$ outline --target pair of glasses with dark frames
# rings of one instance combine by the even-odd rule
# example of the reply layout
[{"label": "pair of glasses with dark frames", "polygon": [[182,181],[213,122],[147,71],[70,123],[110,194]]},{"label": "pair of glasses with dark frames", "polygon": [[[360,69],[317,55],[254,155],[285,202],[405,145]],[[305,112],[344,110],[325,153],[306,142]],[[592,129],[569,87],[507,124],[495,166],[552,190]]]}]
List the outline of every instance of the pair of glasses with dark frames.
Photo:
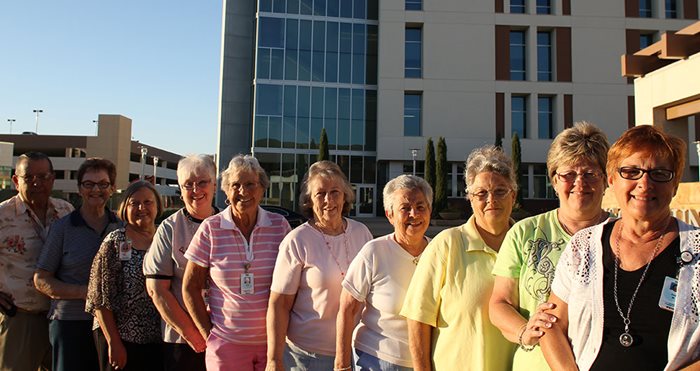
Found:
[{"label": "pair of glasses with dark frames", "polygon": [[648,174],[649,178],[654,181],[660,183],[665,183],[670,181],[674,178],[675,174],[672,170],[657,168],[659,169],[643,169],[635,167],[622,167],[618,169],[618,173],[623,179],[632,180],[638,180],[642,178],[644,174]]}]

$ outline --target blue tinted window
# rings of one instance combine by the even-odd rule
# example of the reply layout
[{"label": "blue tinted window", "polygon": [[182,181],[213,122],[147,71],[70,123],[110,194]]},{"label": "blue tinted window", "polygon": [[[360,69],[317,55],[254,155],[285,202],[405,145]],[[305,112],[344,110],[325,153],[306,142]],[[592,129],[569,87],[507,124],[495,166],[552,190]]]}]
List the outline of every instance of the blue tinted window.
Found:
[{"label": "blue tinted window", "polygon": [[288,19],[286,23],[286,32],[285,45],[287,49],[298,49],[298,43],[299,39],[298,34],[298,20]]},{"label": "blue tinted window", "polygon": [[353,41],[353,47],[352,70],[353,68],[352,77],[352,82],[355,84],[365,84],[365,79],[364,73],[365,71],[365,50],[364,50],[366,41],[365,32],[365,25],[361,24],[354,24]]},{"label": "blue tinted window", "polygon": [[338,17],[339,15],[339,7],[340,5],[338,0],[329,0],[327,4],[327,16],[330,17]]},{"label": "blue tinted window", "polygon": [[345,83],[351,83],[351,64],[352,42],[352,24],[344,23],[340,23],[340,46],[339,75],[338,82]]},{"label": "blue tinted window", "polygon": [[300,21],[299,40],[299,50],[312,50],[312,22],[307,20]]},{"label": "blue tinted window", "polygon": [[295,142],[296,128],[295,121],[296,121],[294,117],[283,117],[283,148],[295,148]]},{"label": "blue tinted window", "polygon": [[670,19],[674,19],[678,18],[678,9],[677,0],[665,0],[665,8],[666,18]]},{"label": "blue tinted window", "polygon": [[512,132],[517,133],[520,138],[526,138],[527,130],[526,132],[527,124],[527,102],[525,96],[511,96],[511,126]]},{"label": "blue tinted window", "polygon": [[325,62],[324,64],[325,54],[322,52],[313,52],[312,71],[312,81],[322,82],[324,80],[325,66],[324,68]]},{"label": "blue tinted window", "polygon": [[273,12],[276,13],[284,13],[286,12],[285,5],[285,0],[274,0],[273,3]]},{"label": "blue tinted window", "polygon": [[536,3],[536,10],[537,14],[551,14],[551,0],[537,0]]},{"label": "blue tinted window", "polygon": [[259,3],[258,7],[258,11],[263,12],[271,12],[272,10],[272,0],[260,0]]},{"label": "blue tinted window", "polygon": [[652,16],[652,1],[650,0],[639,0],[639,16],[645,18],[651,18]]},{"label": "blue tinted window", "polygon": [[334,52],[326,52],[325,71],[325,82],[337,82],[338,66],[338,53]]},{"label": "blue tinted window", "polygon": [[549,139],[553,138],[553,113],[552,104],[553,98],[540,96],[538,99],[538,137],[541,139]]},{"label": "blue tinted window", "polygon": [[259,39],[259,46],[268,47],[281,48],[283,47],[284,33],[284,19],[267,17],[261,17],[259,25],[260,30]]},{"label": "blue tinted window", "polygon": [[262,147],[267,147],[268,129],[268,116],[256,116],[254,124],[254,140],[255,146]]},{"label": "blue tinted window", "polygon": [[294,50],[289,50],[286,52],[285,67],[285,80],[297,80],[298,58],[298,51]]},{"label": "blue tinted window", "polygon": [[353,17],[359,19],[365,19],[366,15],[366,6],[365,1],[367,0],[353,0],[354,6]]},{"label": "blue tinted window", "polygon": [[296,109],[297,105],[296,98],[296,86],[284,86],[284,116],[296,116]]},{"label": "blue tinted window", "polygon": [[337,139],[338,143],[337,148],[340,150],[348,150],[350,147],[350,119],[338,119],[338,130]]},{"label": "blue tinted window", "polygon": [[296,130],[296,134],[297,148],[304,149],[309,147],[309,141],[310,119],[307,117],[298,117],[296,125],[297,126]]},{"label": "blue tinted window", "polygon": [[510,13],[517,13],[521,14],[525,13],[526,7],[526,5],[525,0],[511,0],[510,3]]},{"label": "blue tinted window", "polygon": [[338,51],[339,33],[339,24],[336,22],[327,22],[326,25],[327,30],[326,31],[326,51],[336,52]]},{"label": "blue tinted window", "polygon": [[368,25],[367,29],[366,72],[365,84],[377,84],[377,67],[378,59],[377,55],[378,51],[378,42],[377,37],[378,27],[375,25]]},{"label": "blue tinted window", "polygon": [[282,128],[281,117],[270,117],[269,120],[268,139],[268,143],[269,147],[274,148],[281,148]]},{"label": "blue tinted window", "polygon": [[419,28],[407,27],[405,30],[405,77],[416,78],[420,78],[422,75],[422,30]]},{"label": "blue tinted window", "polygon": [[270,49],[266,48],[258,48],[257,59],[256,77],[262,79],[270,79]]},{"label": "blue tinted window", "polygon": [[654,35],[652,34],[640,34],[640,49],[643,49],[654,43]]},{"label": "blue tinted window", "polygon": [[357,55],[353,54],[352,59],[352,84],[365,84],[365,75],[364,77],[365,69],[365,57],[362,55]]},{"label": "blue tinted window", "polygon": [[422,0],[405,0],[405,10],[422,10]]},{"label": "blue tinted window", "polygon": [[319,87],[312,87],[312,93],[311,118],[323,118],[324,102],[324,89]]},{"label": "blue tinted window", "polygon": [[353,4],[353,0],[340,0],[340,16],[344,18],[352,18]]},{"label": "blue tinted window", "polygon": [[510,80],[526,80],[526,56],[525,31],[510,31]]},{"label": "blue tinted window", "polygon": [[351,104],[350,93],[350,89],[340,88],[338,92],[338,117],[344,119],[350,119]]},{"label": "blue tinted window", "polygon": [[421,136],[421,121],[422,99],[422,95],[419,93],[405,93],[404,98],[404,136]]},{"label": "blue tinted window", "polygon": [[552,53],[551,32],[537,32],[537,47],[538,81],[552,81]]},{"label": "blue tinted window", "polygon": [[307,15],[311,15],[313,10],[312,5],[313,0],[300,0],[300,14]]},{"label": "blue tinted window", "polygon": [[324,117],[327,119],[335,119],[337,116],[337,88],[325,88],[325,112]]},{"label": "blue tinted window", "polygon": [[[326,14],[326,1],[324,0],[314,0],[314,15],[321,16],[325,16]],[[331,0],[332,3],[333,0]]]},{"label": "blue tinted window", "polygon": [[271,67],[270,78],[275,79],[282,80],[284,71],[284,49],[271,49]]},{"label": "blue tinted window", "polygon": [[299,0],[287,0],[287,13],[292,14],[298,14],[299,12]]},{"label": "blue tinted window", "polygon": [[299,51],[299,62],[298,60],[299,67],[298,76],[298,80],[303,81],[311,81],[311,51]]},{"label": "blue tinted window", "polygon": [[300,117],[310,117],[310,87],[300,86],[299,85],[297,95],[298,93],[297,100],[297,115]]},{"label": "blue tinted window", "polygon": [[352,108],[351,115],[353,120],[364,120],[364,90],[358,89],[352,89]]},{"label": "blue tinted window", "polygon": [[353,54],[365,54],[365,44],[366,40],[365,35],[365,24],[354,24],[353,27],[353,51],[352,49]]},{"label": "blue tinted window", "polygon": [[256,105],[257,104],[256,114],[261,115],[273,115],[282,116],[282,86],[278,85],[259,84],[257,87]]},{"label": "blue tinted window", "polygon": [[323,127],[323,118],[312,118],[310,122],[311,122],[310,133],[310,148],[318,148],[320,141],[321,131]]}]

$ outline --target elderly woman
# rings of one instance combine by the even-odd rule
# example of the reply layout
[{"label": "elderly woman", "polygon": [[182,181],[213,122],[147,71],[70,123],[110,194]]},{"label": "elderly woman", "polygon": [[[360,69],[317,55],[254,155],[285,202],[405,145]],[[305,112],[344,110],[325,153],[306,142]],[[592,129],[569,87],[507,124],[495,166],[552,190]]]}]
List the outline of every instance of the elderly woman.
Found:
[{"label": "elderly woman", "polygon": [[126,369],[137,370],[141,369],[162,370],[160,319],[152,302],[146,293],[145,282],[142,266],[144,256],[151,244],[156,228],[154,222],[162,211],[161,200],[154,186],[147,181],[136,181],[129,186],[124,193],[118,212],[120,217],[127,225],[112,232],[106,236],[92,264],[86,300],[86,311],[95,316],[94,333],[100,370]]},{"label": "elderly woman", "polygon": [[491,321],[507,339],[518,346],[513,359],[513,370],[548,370],[548,366],[537,344],[542,333],[541,327],[546,327],[554,318],[542,311],[552,306],[548,300],[557,262],[566,244],[574,233],[584,228],[601,222],[609,216],[600,207],[605,188],[605,169],[608,146],[605,134],[597,127],[589,123],[581,122],[562,132],[555,138],[548,153],[547,166],[552,185],[559,199],[559,208],[523,220],[515,224],[507,234],[493,271],[496,277],[490,304]]},{"label": "elderly woman", "polygon": [[346,177],[336,163],[321,161],[313,164],[305,175],[301,188],[300,203],[302,211],[310,220],[293,231],[282,242],[274,271],[267,320],[268,342],[268,370],[292,369],[297,370],[333,370],[336,336],[336,316],[338,312],[343,279],[351,262],[365,243],[373,237],[363,224],[343,217],[350,209],[354,201],[354,193]]},{"label": "elderly woman", "polygon": [[[291,227],[282,216],[265,211],[259,206],[269,184],[269,179],[257,160],[250,155],[237,155],[231,160],[227,169],[221,174],[222,189],[226,194],[228,207],[220,213],[205,220],[194,236],[185,255],[188,261],[185,271],[183,294],[186,306],[202,337],[206,339],[206,370],[261,370],[265,368],[266,348],[265,318],[272,274],[280,243]],[[208,279],[210,283],[209,296],[210,317],[202,293]]]},{"label": "elderly woman", "polygon": [[38,261],[34,279],[37,289],[53,299],[49,315],[49,337],[52,345],[53,361],[53,370],[58,371],[96,369],[98,365],[92,333],[92,316],[85,312],[85,302],[91,265],[103,239],[106,235],[119,227],[121,223],[113,212],[105,206],[115,190],[116,168],[111,161],[100,158],[89,158],[80,165],[77,174],[78,191],[82,201],[80,208],[53,224]]},{"label": "elderly woman", "polygon": [[157,230],[151,246],[144,259],[143,268],[146,279],[146,287],[163,320],[161,327],[164,343],[164,365],[167,370],[205,371],[204,351],[206,347],[205,339],[195,325],[192,319],[185,309],[182,293],[182,283],[187,260],[184,255],[197,229],[204,219],[219,211],[211,205],[216,189],[216,166],[210,155],[190,155],[180,160],[177,169],[178,182],[181,190],[181,196],[185,206],[162,222]]},{"label": "elderly woman", "polygon": [[428,238],[424,235],[429,225],[433,193],[429,184],[421,178],[410,175],[402,175],[386,183],[383,193],[385,214],[394,228],[394,233],[372,240],[365,245],[351,264],[343,282],[337,325],[335,369],[351,369],[351,340],[358,312],[363,309],[360,323],[355,336],[354,345],[357,356],[358,369],[385,370],[408,370],[413,366],[408,344],[408,335],[406,321],[399,313],[410,282],[421,255],[428,243]]},{"label": "elderly woman", "polygon": [[516,178],[510,159],[498,147],[486,146],[474,150],[467,159],[465,175],[466,189],[473,213],[467,222],[461,226],[442,231],[429,244],[421,257],[411,282],[400,314],[407,318],[410,349],[415,370],[445,370],[452,369],[501,371],[510,368],[512,346],[489,321],[488,302],[493,284],[491,271],[502,242],[511,224],[510,216],[516,195],[517,187]]},{"label": "elderly woman", "polygon": [[677,190],[685,164],[686,144],[681,139],[668,135],[653,127],[644,125],[627,130],[609,150],[607,167],[608,181],[620,208],[621,218],[588,228],[574,235],[559,261],[550,299],[555,306],[552,313],[559,318],[541,339],[543,352],[553,370],[607,370],[624,369],[647,370],[675,370],[692,365],[693,370],[700,366],[700,310],[696,293],[700,282],[698,255],[700,251],[700,231],[672,217],[669,206]]}]

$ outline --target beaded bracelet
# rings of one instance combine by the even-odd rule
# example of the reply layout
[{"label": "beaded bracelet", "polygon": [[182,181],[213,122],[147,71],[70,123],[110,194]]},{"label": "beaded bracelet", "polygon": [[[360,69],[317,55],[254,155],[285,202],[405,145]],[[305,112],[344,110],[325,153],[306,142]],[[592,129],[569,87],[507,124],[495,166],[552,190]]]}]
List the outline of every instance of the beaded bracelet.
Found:
[{"label": "beaded bracelet", "polygon": [[523,343],[523,337],[524,333],[527,328],[527,323],[525,323],[521,328],[519,331],[518,341],[520,349],[521,349],[526,352],[528,352],[532,351],[535,347],[535,345],[528,346],[524,344]]}]

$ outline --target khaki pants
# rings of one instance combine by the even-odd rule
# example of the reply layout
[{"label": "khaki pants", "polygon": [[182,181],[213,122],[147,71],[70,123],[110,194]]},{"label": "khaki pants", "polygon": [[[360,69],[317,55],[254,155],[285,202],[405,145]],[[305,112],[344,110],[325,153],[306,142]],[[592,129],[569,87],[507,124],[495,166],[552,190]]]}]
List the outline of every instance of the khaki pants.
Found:
[{"label": "khaki pants", "polygon": [[48,333],[48,321],[45,313],[34,314],[18,311],[13,318],[0,313],[0,371],[26,371],[51,370],[51,354]]}]

